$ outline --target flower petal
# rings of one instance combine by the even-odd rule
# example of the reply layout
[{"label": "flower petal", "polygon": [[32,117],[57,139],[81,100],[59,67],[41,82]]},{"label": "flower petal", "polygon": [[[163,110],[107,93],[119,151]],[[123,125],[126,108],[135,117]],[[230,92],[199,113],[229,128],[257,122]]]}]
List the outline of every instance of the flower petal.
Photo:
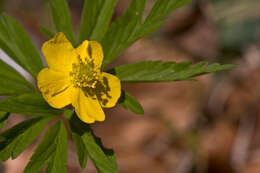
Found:
[{"label": "flower petal", "polygon": [[43,68],[40,72],[37,77],[37,80],[38,86],[44,98],[52,107],[57,108],[62,108],[70,104],[71,104],[71,91],[72,87],[70,85],[70,80],[69,76],[64,74],[65,73],[55,71],[48,68]]},{"label": "flower petal", "polygon": [[99,68],[101,67],[103,59],[103,52],[101,44],[95,41],[89,41],[85,40],[77,49],[77,51],[81,58],[83,62],[86,62],[86,60],[92,58],[94,62],[94,65]]},{"label": "flower petal", "polygon": [[77,52],[80,56],[82,61],[85,62],[87,61],[85,60],[90,58],[88,52],[89,41],[87,40],[86,39],[83,43],[76,48]]},{"label": "flower petal", "polygon": [[118,100],[121,95],[121,84],[119,79],[115,76],[111,74],[103,72],[102,74],[102,78],[101,82],[102,86],[99,85],[98,84],[96,90],[97,88],[96,94],[99,101],[103,108],[104,107],[109,108],[115,106]]},{"label": "flower petal", "polygon": [[78,117],[84,122],[88,123],[92,123],[96,121],[104,121],[105,119],[105,115],[103,111],[101,106],[98,101],[95,97],[87,97],[81,88],[75,88],[73,89],[72,100],[72,104],[74,107]]},{"label": "flower petal", "polygon": [[53,37],[53,38],[48,41],[45,42],[42,47],[42,51],[44,55],[48,65],[50,69],[52,69],[56,71],[66,72],[68,73],[70,72],[72,68],[72,64],[77,62],[78,60],[78,55],[76,51],[66,37],[62,32],[58,33]]}]

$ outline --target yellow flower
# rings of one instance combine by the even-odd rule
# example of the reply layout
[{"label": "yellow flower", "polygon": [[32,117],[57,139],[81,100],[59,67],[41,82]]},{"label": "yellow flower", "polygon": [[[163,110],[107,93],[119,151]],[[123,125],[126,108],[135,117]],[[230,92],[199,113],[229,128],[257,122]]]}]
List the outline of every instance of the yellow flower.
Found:
[{"label": "yellow flower", "polygon": [[96,121],[104,121],[105,117],[102,107],[107,108],[115,106],[121,94],[121,86],[120,81],[116,76],[100,71],[103,59],[103,52],[102,47],[97,41],[84,41],[79,47],[75,49],[63,33],[57,33],[55,37],[43,44],[42,51],[49,67],[41,70],[37,78],[38,82],[38,86],[45,100],[54,108],[62,108],[70,104],[75,108],[76,113],[81,120],[87,123],[92,123]]}]

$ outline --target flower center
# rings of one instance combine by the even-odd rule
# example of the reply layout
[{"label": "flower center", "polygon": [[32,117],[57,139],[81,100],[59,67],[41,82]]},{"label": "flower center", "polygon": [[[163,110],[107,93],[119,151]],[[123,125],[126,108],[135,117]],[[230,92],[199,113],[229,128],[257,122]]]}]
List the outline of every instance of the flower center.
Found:
[{"label": "flower center", "polygon": [[73,64],[72,67],[72,72],[70,73],[72,84],[73,82],[74,87],[79,88],[84,88],[86,87],[95,88],[98,81],[100,77],[100,69],[95,67],[94,63],[92,59],[86,60],[86,62],[83,62],[79,57],[79,63],[77,64]]}]

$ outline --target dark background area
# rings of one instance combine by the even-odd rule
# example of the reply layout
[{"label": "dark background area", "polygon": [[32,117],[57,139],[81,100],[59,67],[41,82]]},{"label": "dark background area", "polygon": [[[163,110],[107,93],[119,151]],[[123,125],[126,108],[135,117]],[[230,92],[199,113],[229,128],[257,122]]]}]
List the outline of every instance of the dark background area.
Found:
[{"label": "dark background area", "polygon": [[[116,62],[110,66],[137,62],[143,60],[184,61],[190,61],[194,62],[204,61],[226,63],[234,63],[238,65],[235,69],[215,74],[198,77],[196,82],[192,81],[165,83],[137,84],[123,84],[124,88],[136,97],[144,107],[145,115],[136,115],[118,106],[106,111],[106,122],[93,124],[95,133],[101,137],[106,147],[114,149],[117,156],[120,173],[254,173],[260,173],[260,45],[260,0],[194,0],[192,4],[181,8],[172,13],[168,18],[168,22],[158,31],[149,36],[138,41],[119,56]],[[48,8],[47,1],[23,0],[0,0],[0,9],[15,17],[23,24],[39,48],[46,39],[39,31],[38,25],[43,24],[53,28]],[[9,160],[1,165],[3,173],[21,173],[28,161],[35,146],[33,145],[16,160]],[[88,173],[97,172],[89,160],[87,169],[80,170],[74,146],[71,141],[70,145],[68,169],[70,173]],[[73,25],[76,32],[79,25],[83,0],[69,0]],[[121,15],[129,3],[129,0],[119,0],[113,19]],[[15,124],[26,117],[14,115],[7,122],[7,128]],[[151,8],[154,1],[147,0],[146,15]]]}]

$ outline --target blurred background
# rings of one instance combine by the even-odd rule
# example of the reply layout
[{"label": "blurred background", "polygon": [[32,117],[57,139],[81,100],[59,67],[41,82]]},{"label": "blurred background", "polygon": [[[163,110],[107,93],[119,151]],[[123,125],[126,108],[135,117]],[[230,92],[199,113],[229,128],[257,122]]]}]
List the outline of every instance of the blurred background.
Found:
[{"label": "blurred background", "polygon": [[[254,173],[260,173],[260,58],[260,0],[194,0],[193,3],[177,10],[168,17],[168,22],[158,31],[149,36],[138,41],[119,56],[112,66],[136,62],[143,60],[184,61],[190,61],[195,62],[202,61],[239,64],[236,68],[230,71],[198,77],[196,82],[189,81],[185,82],[138,84],[124,84],[123,87],[137,98],[143,106],[145,111],[145,115],[136,115],[118,106],[112,109],[107,110],[106,122],[93,124],[95,133],[102,138],[104,145],[115,150],[118,161],[120,173]],[[43,24],[53,28],[47,2],[43,0],[0,0],[0,10],[12,15],[24,25],[39,49],[46,38],[40,33],[38,25]],[[21,173],[28,161],[35,147],[34,144],[16,160],[9,160],[5,163],[1,163],[1,173]],[[93,173],[97,171],[89,161],[86,169],[80,170],[74,146],[70,142],[69,161],[68,169],[70,173]],[[72,22],[76,32],[78,28],[84,0],[69,0],[72,17]],[[129,0],[119,0],[113,19],[121,15],[129,4]],[[8,120],[6,128],[10,127],[26,117],[15,115]],[[146,15],[152,7],[154,0],[147,0]],[[0,57],[12,64],[2,52]],[[28,74],[15,65],[29,80]]]}]

